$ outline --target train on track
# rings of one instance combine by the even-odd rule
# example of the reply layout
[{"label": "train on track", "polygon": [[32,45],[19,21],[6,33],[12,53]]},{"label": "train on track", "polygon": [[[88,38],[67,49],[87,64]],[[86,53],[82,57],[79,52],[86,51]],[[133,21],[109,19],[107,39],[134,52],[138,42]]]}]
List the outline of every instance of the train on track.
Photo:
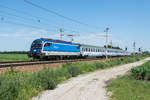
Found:
[{"label": "train on track", "polygon": [[104,47],[95,46],[82,44],[78,43],[74,43],[66,41],[60,40],[51,39],[45,38],[39,38],[41,39],[37,39],[32,42],[30,50],[28,56],[33,58],[34,59],[63,59],[80,58],[85,58],[91,56],[100,57],[104,57],[106,55],[106,51],[107,51],[107,54],[107,55],[112,57],[115,56],[127,56],[131,54],[131,53],[124,50],[114,49],[109,48],[106,50],[106,48]]}]

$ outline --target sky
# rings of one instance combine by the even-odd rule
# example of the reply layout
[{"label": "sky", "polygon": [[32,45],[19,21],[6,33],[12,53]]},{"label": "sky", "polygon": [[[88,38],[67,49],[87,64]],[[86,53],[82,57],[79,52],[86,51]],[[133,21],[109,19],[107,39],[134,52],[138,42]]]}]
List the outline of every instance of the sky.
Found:
[{"label": "sky", "polygon": [[149,36],[150,38],[150,29],[149,31],[150,25],[150,0],[28,0],[47,9],[51,10],[60,14],[66,17],[84,23],[80,24],[75,22],[56,15],[36,7],[24,2],[24,0],[0,0],[0,51],[29,51],[32,41],[39,38],[45,38],[60,39],[59,34],[60,34],[59,29],[62,28],[64,32],[63,40],[70,41],[70,37],[67,37],[68,34],[72,34],[76,36],[74,36],[74,42],[85,44],[100,46],[105,45],[105,34],[104,30],[109,26],[109,32],[108,30],[109,38],[108,36],[109,44],[112,39],[113,46],[119,46],[122,48],[128,47],[128,51],[133,51],[133,42],[136,41],[136,49],[141,48],[144,50],[150,50],[150,44],[149,46],[150,41]]}]

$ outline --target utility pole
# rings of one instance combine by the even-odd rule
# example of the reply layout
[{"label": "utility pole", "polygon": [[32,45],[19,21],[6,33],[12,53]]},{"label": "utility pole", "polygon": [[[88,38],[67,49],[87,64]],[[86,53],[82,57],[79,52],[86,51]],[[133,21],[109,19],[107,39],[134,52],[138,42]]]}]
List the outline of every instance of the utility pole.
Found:
[{"label": "utility pole", "polygon": [[62,28],[60,28],[60,40],[62,40],[63,35],[64,37],[63,32],[64,32]]},{"label": "utility pole", "polygon": [[72,37],[78,36],[80,35],[77,35],[69,34],[67,35],[70,39],[71,37],[71,42],[75,41],[74,40],[74,38]]},{"label": "utility pole", "polygon": [[125,51],[129,50],[128,49],[127,45],[126,47],[125,45]]},{"label": "utility pole", "polygon": [[136,42],[133,42],[133,44],[134,54],[135,56],[136,46]]},{"label": "utility pole", "polygon": [[108,59],[108,32],[109,28],[107,27],[105,31],[106,33],[106,45],[105,43],[106,47],[105,52],[106,59]]},{"label": "utility pole", "polygon": [[71,42],[75,41],[74,40],[73,38],[75,35],[70,34],[66,35],[71,38]]},{"label": "utility pole", "polygon": [[112,49],[112,39],[110,43],[111,47]]}]

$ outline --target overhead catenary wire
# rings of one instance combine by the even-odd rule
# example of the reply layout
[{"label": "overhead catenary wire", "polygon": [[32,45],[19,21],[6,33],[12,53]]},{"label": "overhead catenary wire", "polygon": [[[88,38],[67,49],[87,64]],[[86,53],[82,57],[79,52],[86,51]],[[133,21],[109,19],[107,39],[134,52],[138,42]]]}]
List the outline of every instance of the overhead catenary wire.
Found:
[{"label": "overhead catenary wire", "polygon": [[92,25],[85,23],[82,22],[69,17],[63,15],[57,12],[43,7],[30,1],[26,0],[23,1],[33,6],[41,9],[45,11],[53,14],[58,16],[62,18],[73,22],[76,23],[86,26],[98,29],[100,27]]},{"label": "overhead catenary wire", "polygon": [[15,17],[20,18],[24,20],[26,20],[36,22],[43,25],[49,25],[56,28],[59,28],[59,26],[54,26],[48,23],[42,22],[39,20],[37,20],[33,19],[20,16],[15,14],[9,13],[2,11],[0,11],[0,15],[2,13],[3,14]]},{"label": "overhead catenary wire", "polygon": [[[40,24],[49,25],[53,27],[54,27],[58,28],[59,31],[59,28],[63,28],[65,31],[65,32],[68,31],[66,32],[77,33],[81,33],[81,30],[80,32],[76,30],[76,32],[73,28],[73,30],[70,28],[65,28],[61,26],[65,26],[63,25],[58,25],[60,26],[56,25],[57,26],[53,25],[52,25],[46,22],[49,22],[49,20],[42,17],[41,17],[34,15],[31,14],[27,12],[23,11],[17,9],[2,5],[1,3],[0,6],[1,7],[12,11],[16,11],[14,12],[18,13],[26,15],[29,15],[27,16],[31,18],[22,17],[18,15],[13,14],[6,12],[1,12],[7,14],[8,15],[16,17],[21,18],[25,20],[32,20],[33,22],[33,20],[40,23]],[[90,34],[91,32],[91,34],[96,32],[89,31]],[[69,27],[68,25],[67,27]],[[87,32],[87,29],[86,30]]]},{"label": "overhead catenary wire", "polygon": [[[21,17],[22,16],[16,15],[16,14],[7,13],[6,11],[5,14],[10,15],[10,16],[14,16],[15,17],[21,18],[25,20],[32,20],[32,21],[35,21],[38,22],[39,24],[47,24],[47,25],[50,25],[49,23],[46,23],[45,22],[43,23],[43,21],[38,17],[23,11],[21,11],[13,8],[7,7],[0,4],[0,7],[4,7],[4,8],[10,9],[10,10],[17,12],[17,13],[27,14],[33,17],[33,19],[32,18]],[[71,30],[69,29],[69,30],[62,27],[57,27],[58,29],[57,29],[57,32],[59,28],[63,28],[65,30],[65,33],[67,32],[68,33],[70,34],[70,33],[75,33],[76,34],[78,33],[79,34],[83,33],[83,34],[87,34],[87,32],[78,32],[78,31]],[[27,26],[27,27],[31,26],[32,28],[35,28],[35,26],[34,27],[32,27],[33,25],[28,25],[28,24],[21,23],[23,26]],[[88,33],[90,33],[90,34],[94,34],[95,32],[91,32],[90,30]],[[38,22],[38,19],[40,22]],[[40,27],[37,28],[37,26],[36,27],[37,29]],[[44,18],[45,21],[47,22]],[[16,23],[18,25],[18,23]],[[4,13],[4,12],[3,13]],[[20,24],[20,23],[19,23]],[[40,28],[41,29],[41,28]],[[43,29],[43,28],[42,28]]]},{"label": "overhead catenary wire", "polygon": [[55,32],[58,30],[54,30],[40,27],[32,25],[22,23],[18,22],[10,21],[5,21],[5,19],[3,17],[0,19],[4,19],[0,21],[4,22],[3,23],[13,24],[17,25],[21,26],[19,25],[26,27],[37,29],[42,29],[48,31],[54,31],[52,32],[56,31]]},{"label": "overhead catenary wire", "polygon": [[[23,11],[13,8],[8,7],[1,4],[0,3],[0,7],[8,9],[12,11],[14,11],[21,14],[28,15],[28,16],[33,18],[34,19],[18,16],[20,15],[10,14],[12,13],[2,12],[1,10],[1,12],[6,14],[9,15],[13,16],[24,19],[29,20],[34,20],[43,24],[52,25],[48,23],[47,23],[49,20],[42,17],[41,17],[34,15],[31,14],[27,12]],[[53,25],[53,27],[61,28],[59,27],[61,26],[57,26]],[[64,28],[67,30],[70,30],[68,29]],[[51,22],[52,21],[50,21],[50,22]],[[55,23],[56,23],[56,22],[55,21]],[[58,23],[57,22],[57,24],[58,24]],[[63,26],[64,26],[64,25],[63,24]]]},{"label": "overhead catenary wire", "polygon": [[[47,23],[39,22],[37,19],[37,21],[34,19],[23,17],[15,14],[9,13],[2,11],[0,11],[0,15],[2,15],[3,14],[11,16],[23,19],[24,20],[28,20],[39,23],[39,24],[48,25],[49,25],[56,28],[58,31],[59,27],[57,26],[52,26],[51,24]],[[69,30],[65,28],[65,32],[74,33],[80,33],[77,31]],[[3,19],[5,18],[3,17],[2,17]],[[64,29],[64,28],[63,27],[63,29]],[[2,13],[2,14],[1,14],[1,13]]]},{"label": "overhead catenary wire", "polygon": [[[0,13],[7,15],[12,16],[23,19],[27,20],[31,20],[34,21],[34,19],[32,19],[24,17],[14,14],[2,11],[0,11]],[[39,20],[35,20],[37,22],[41,22]]]}]

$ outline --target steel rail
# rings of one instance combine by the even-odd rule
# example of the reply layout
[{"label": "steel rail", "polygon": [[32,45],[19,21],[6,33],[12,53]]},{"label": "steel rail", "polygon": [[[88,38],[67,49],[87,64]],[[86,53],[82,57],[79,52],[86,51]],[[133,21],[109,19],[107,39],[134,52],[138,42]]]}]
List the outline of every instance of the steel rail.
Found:
[{"label": "steel rail", "polygon": [[[56,63],[60,63],[71,62],[86,61],[99,60],[104,60],[104,58],[96,58],[94,59],[78,59],[66,60],[62,60],[48,61],[20,61],[16,62],[18,61],[12,62],[6,62],[0,63],[0,68],[11,67],[23,66],[32,65],[46,64]],[[109,60],[112,59],[111,57]]]}]

